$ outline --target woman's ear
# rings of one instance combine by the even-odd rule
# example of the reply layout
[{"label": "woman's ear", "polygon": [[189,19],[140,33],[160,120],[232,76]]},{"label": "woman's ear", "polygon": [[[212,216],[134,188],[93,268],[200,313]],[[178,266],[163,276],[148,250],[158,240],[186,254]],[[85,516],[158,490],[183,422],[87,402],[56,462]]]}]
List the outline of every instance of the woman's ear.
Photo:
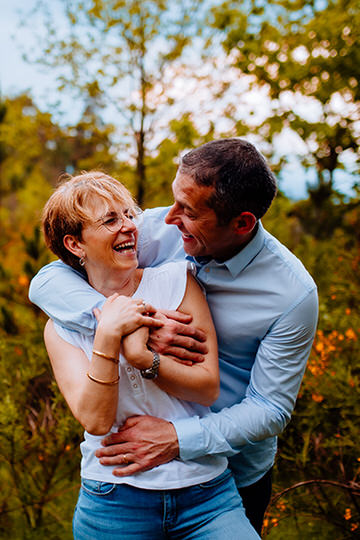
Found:
[{"label": "woman's ear", "polygon": [[234,229],[236,233],[241,235],[251,233],[256,225],[257,221],[256,217],[250,212],[243,212],[234,219]]},{"label": "woman's ear", "polygon": [[77,238],[72,235],[65,235],[63,239],[63,243],[66,249],[76,256],[80,258],[85,257],[85,253],[81,243]]}]

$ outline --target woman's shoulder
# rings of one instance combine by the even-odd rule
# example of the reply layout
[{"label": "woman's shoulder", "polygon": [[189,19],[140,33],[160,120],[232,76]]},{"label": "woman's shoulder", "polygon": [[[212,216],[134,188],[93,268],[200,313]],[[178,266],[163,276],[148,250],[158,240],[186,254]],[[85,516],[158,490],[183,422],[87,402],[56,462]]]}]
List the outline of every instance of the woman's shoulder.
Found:
[{"label": "woman's shoulder", "polygon": [[185,261],[179,262],[168,262],[160,266],[145,268],[143,273],[142,286],[139,294],[146,296],[147,300],[159,309],[171,309],[176,310],[182,302],[185,293],[187,281],[188,270],[191,270],[191,263]]},{"label": "woman's shoulder", "polygon": [[191,263],[185,260],[182,261],[172,261],[153,267],[148,267],[143,270],[152,278],[156,279],[155,278],[166,274],[173,275],[176,273],[181,273],[179,274],[186,273],[187,269],[191,267]]}]

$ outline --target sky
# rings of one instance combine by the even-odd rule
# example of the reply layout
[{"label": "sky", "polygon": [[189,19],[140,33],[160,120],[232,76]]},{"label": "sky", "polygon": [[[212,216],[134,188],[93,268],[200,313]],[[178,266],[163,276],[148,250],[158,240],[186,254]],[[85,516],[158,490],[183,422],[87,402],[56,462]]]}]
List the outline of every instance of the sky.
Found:
[{"label": "sky", "polygon": [[[28,12],[35,4],[37,0],[0,0],[0,91],[3,96],[10,96],[25,92],[31,94],[38,108],[51,112],[55,111],[54,104],[60,102],[55,120],[61,123],[71,123],[76,122],[76,116],[80,114],[80,110],[71,98],[59,93],[56,89],[56,74],[54,70],[50,71],[36,64],[30,64],[23,60],[22,56],[23,50],[30,51],[34,41],[34,27],[36,27],[36,18],[31,28],[20,25],[20,12]],[[315,170],[306,172],[299,167],[298,163],[294,160],[283,170],[280,186],[286,195],[294,199],[306,198],[306,184],[316,182]],[[355,179],[342,171],[338,171],[335,177],[335,187],[346,194],[351,194],[351,188]],[[286,132],[279,140],[278,145],[291,153],[292,149],[301,146],[301,140]],[[252,107],[259,97],[242,91],[245,96],[244,103]],[[179,77],[175,77],[178,87],[178,92],[184,93]],[[239,77],[232,77],[235,85]],[[212,106],[213,114],[216,114],[216,108]],[[230,80],[232,75],[228,72]],[[188,100],[192,99],[191,93]],[[174,87],[175,94],[177,89]]]},{"label": "sky", "polygon": [[1,52],[0,61],[0,87],[2,95],[12,95],[24,91],[30,90],[37,99],[41,97],[44,87],[52,82],[52,75],[41,73],[37,67],[29,65],[22,60],[22,55],[19,44],[25,45],[28,41],[32,43],[32,36],[30,31],[25,28],[20,27],[18,10],[28,9],[28,7],[35,3],[33,0],[0,0],[0,48]]}]

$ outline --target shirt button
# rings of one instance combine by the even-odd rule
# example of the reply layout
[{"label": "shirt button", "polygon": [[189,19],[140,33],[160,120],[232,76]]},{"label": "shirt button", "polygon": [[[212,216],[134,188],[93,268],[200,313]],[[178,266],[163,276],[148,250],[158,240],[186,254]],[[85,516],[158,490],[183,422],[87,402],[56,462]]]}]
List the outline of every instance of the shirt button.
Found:
[{"label": "shirt button", "polygon": [[139,386],[135,383],[134,385],[133,383],[133,387],[136,388]]},{"label": "shirt button", "polygon": [[210,272],[210,268],[208,267],[206,267],[205,270],[206,273],[209,273]]},{"label": "shirt button", "polygon": [[131,367],[127,367],[127,371],[130,372],[131,372]]},{"label": "shirt button", "polygon": [[192,273],[196,273],[197,267],[196,269],[196,264],[194,262],[190,262],[189,265],[189,269],[190,269]]}]

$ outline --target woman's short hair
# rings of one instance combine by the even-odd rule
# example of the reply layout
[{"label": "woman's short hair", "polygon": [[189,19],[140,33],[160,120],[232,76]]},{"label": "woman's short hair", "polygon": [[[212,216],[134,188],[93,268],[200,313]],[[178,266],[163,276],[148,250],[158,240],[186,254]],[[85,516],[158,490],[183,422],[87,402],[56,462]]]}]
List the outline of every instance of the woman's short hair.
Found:
[{"label": "woman's short hair", "polygon": [[66,235],[72,235],[80,241],[82,237],[82,230],[85,224],[90,223],[93,218],[94,201],[100,199],[109,205],[115,201],[130,207],[136,207],[135,202],[130,193],[119,181],[100,171],[91,171],[82,173],[73,177],[69,175],[60,177],[60,183],[45,205],[42,215],[42,228],[47,247],[64,262],[77,270],[81,270],[79,259],[64,246],[63,240]]}]

